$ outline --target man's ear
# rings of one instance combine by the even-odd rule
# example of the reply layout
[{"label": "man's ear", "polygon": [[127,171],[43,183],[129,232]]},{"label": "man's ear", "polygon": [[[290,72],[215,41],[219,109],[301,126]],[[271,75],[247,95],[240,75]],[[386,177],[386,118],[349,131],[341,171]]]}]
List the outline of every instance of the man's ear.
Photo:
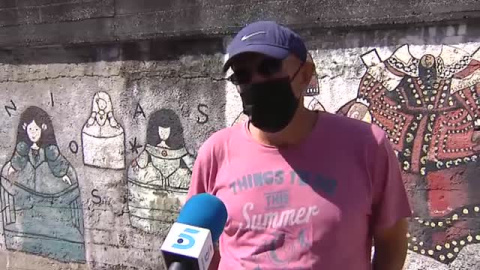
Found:
[{"label": "man's ear", "polygon": [[305,67],[304,78],[301,79],[308,85],[311,81],[312,77],[315,76],[315,64],[311,62],[307,61],[305,64]]},{"label": "man's ear", "polygon": [[46,130],[47,129],[47,125],[46,124],[42,124],[42,130]]},{"label": "man's ear", "polygon": [[27,127],[27,123],[24,123],[22,126],[25,131]]}]

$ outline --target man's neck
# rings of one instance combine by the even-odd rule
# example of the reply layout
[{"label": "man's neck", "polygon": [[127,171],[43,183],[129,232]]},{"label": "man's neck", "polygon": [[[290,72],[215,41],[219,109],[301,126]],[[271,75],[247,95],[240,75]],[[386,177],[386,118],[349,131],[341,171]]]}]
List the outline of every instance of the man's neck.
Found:
[{"label": "man's neck", "polygon": [[286,128],[281,131],[277,133],[268,133],[263,131],[249,123],[249,129],[252,136],[255,140],[263,144],[264,144],[281,148],[284,147],[296,145],[302,142],[313,130],[317,121],[319,112],[308,110],[302,106],[296,113],[294,117],[290,123]]}]

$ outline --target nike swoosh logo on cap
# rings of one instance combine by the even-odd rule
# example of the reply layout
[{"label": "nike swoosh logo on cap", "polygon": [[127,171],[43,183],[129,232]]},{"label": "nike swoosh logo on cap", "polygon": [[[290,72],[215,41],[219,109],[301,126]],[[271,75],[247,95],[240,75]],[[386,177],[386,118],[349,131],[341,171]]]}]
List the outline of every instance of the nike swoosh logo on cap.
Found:
[{"label": "nike swoosh logo on cap", "polygon": [[254,36],[261,34],[266,34],[266,32],[264,31],[258,31],[260,32],[255,32],[251,34],[247,35],[245,35],[240,39],[243,41],[244,41]]}]

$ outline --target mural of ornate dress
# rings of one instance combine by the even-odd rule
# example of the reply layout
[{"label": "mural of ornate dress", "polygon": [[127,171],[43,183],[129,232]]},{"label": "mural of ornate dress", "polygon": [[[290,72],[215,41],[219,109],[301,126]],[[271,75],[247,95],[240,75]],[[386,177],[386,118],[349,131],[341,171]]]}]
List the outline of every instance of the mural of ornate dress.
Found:
[{"label": "mural of ornate dress", "polygon": [[480,167],[480,130],[480,51],[472,55],[455,47],[443,46],[439,56],[427,54],[418,59],[411,55],[407,44],[397,49],[391,57],[382,62],[375,49],[361,57],[368,70],[361,81],[357,99],[344,106],[339,112],[360,119],[373,122],[385,130],[395,150],[404,173],[404,180],[410,195],[412,207],[417,218],[411,224],[409,245],[411,250],[434,258],[439,261],[447,263],[453,260],[464,245],[480,241],[480,226],[468,217],[480,217],[480,197],[478,193],[479,187],[473,188],[479,183]]},{"label": "mural of ornate dress", "polygon": [[185,147],[183,131],[179,118],[173,110],[163,109],[154,113],[150,116],[147,131],[147,142],[144,149],[128,168],[129,209],[131,225],[149,232],[157,232],[168,227],[169,223],[174,221],[182,199],[186,196],[189,186],[194,159],[188,152]]},{"label": "mural of ornate dress", "polygon": [[18,126],[17,139],[13,156],[3,167],[1,171],[0,202],[2,206],[2,218],[5,236],[5,244],[7,249],[21,251],[66,262],[85,262],[84,230],[82,206],[76,172],[69,162],[61,153],[57,145],[52,124],[49,115],[38,107],[29,107],[23,112]]},{"label": "mural of ornate dress", "polygon": [[82,144],[84,163],[86,165],[99,168],[116,169],[125,169],[125,136],[123,127],[116,121],[113,112],[113,108],[110,96],[105,92],[101,91],[96,93],[93,98],[91,115],[85,124],[82,131]]}]

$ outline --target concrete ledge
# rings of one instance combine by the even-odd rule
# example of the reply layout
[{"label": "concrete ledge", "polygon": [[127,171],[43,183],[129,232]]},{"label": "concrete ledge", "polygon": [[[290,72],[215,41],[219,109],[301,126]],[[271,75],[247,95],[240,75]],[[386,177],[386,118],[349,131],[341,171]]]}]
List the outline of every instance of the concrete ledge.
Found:
[{"label": "concrete ledge", "polygon": [[18,3],[26,6],[11,6],[9,1],[5,2],[3,7],[0,5],[0,27],[28,25],[35,25],[47,23],[59,23],[69,21],[76,21],[106,17],[113,17],[114,13],[114,0],[102,0],[79,3],[73,2],[59,3],[37,6],[29,6],[29,1]]},{"label": "concrete ledge", "polygon": [[413,2],[405,0],[334,1],[330,0],[317,1],[309,0],[303,2],[288,0],[259,1],[249,0],[242,1],[224,0],[215,1],[199,0],[195,1],[153,0],[132,1],[126,0],[106,0],[95,2],[88,1],[44,0],[41,6],[16,7],[14,1],[6,1],[0,11],[0,36],[0,47],[39,46],[125,41],[142,39],[226,35],[232,34],[247,23],[260,19],[275,20],[297,29],[317,29],[371,27],[406,25],[480,19],[480,2],[476,0],[462,0],[455,2],[447,0],[438,0]]}]

